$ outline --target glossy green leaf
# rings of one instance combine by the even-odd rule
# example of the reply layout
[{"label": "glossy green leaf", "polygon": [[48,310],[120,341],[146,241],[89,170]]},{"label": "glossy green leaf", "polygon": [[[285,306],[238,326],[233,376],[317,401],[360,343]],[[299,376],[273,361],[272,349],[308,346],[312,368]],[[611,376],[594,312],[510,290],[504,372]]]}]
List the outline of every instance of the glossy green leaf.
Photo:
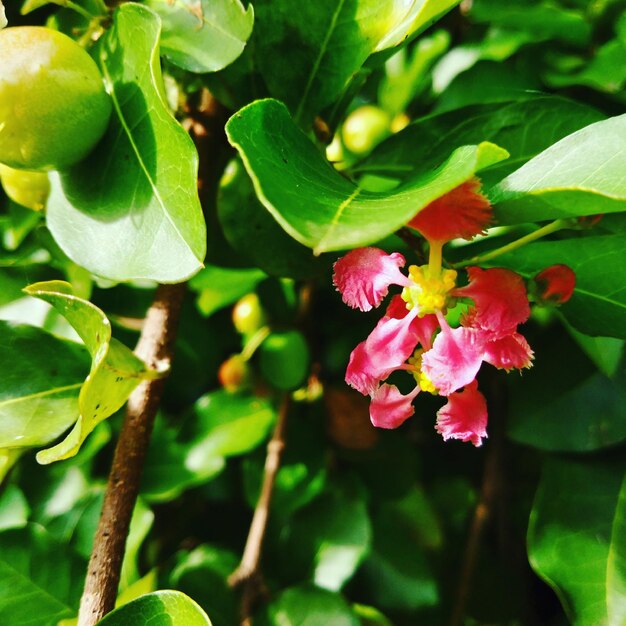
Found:
[{"label": "glossy green leaf", "polygon": [[372,154],[354,168],[357,173],[379,173],[403,180],[421,170],[438,166],[455,149],[463,145],[489,141],[505,148],[510,154],[510,158],[494,165],[481,172],[480,176],[487,187],[505,176],[562,138],[589,124],[603,119],[603,114],[583,104],[563,98],[550,96],[541,96],[529,100],[499,103],[473,105],[444,113],[429,116],[417,120],[376,147]]},{"label": "glossy green leaf", "polygon": [[28,294],[46,301],[65,317],[79,335],[92,357],[91,371],[80,390],[77,420],[73,428],[63,441],[51,448],[39,452],[36,459],[44,464],[74,456],[85,439],[97,424],[121,408],[134,388],[143,380],[157,378],[161,374],[149,368],[124,345],[111,336],[111,324],[102,311],[89,302],[75,296],[70,284],[58,280],[32,284],[25,289]]},{"label": "glossy green leaf", "polygon": [[256,285],[266,277],[265,273],[257,269],[236,269],[213,266],[207,266],[196,275],[190,282],[190,287],[198,294],[196,302],[199,310],[206,317],[221,309],[234,303],[249,292],[253,291]]},{"label": "glossy green leaf", "polygon": [[89,369],[89,357],[83,347],[75,343],[60,339],[34,327],[6,322],[0,322],[0,370],[4,374],[0,378],[0,449],[18,450],[24,448],[46,445],[53,441],[75,422],[79,414],[78,401],[79,393]]},{"label": "glossy green leaf", "polygon": [[334,626],[359,626],[359,621],[350,607],[341,595],[311,586],[291,587],[280,594],[269,606],[269,622],[271,626],[326,626],[330,623]]},{"label": "glossy green leaf", "polygon": [[105,616],[98,624],[104,626],[128,626],[141,623],[150,624],[150,626],[211,626],[211,622],[206,614],[195,601],[179,591],[165,590],[147,594],[122,606]]},{"label": "glossy green leaf", "polygon": [[0,533],[0,623],[15,626],[55,626],[60,619],[74,615],[77,611],[84,575],[85,563],[63,544],[56,541],[40,526],[30,525],[24,528],[9,530]]},{"label": "glossy green leaf", "polygon": [[254,40],[255,59],[271,95],[285,102],[299,124],[308,125],[316,114],[335,100],[373,52],[397,45],[410,35],[424,28],[456,4],[459,0],[413,0],[406,2],[395,0],[323,0],[313,3],[303,3],[296,0],[257,0],[254,4],[257,17]]},{"label": "glossy green leaf", "polygon": [[539,242],[525,246],[513,252],[499,256],[489,263],[495,266],[509,267],[528,279],[549,265],[560,263],[566,264],[576,272],[576,286],[571,300],[560,307],[560,311],[575,328],[586,334],[626,339],[626,289],[618,268],[626,267],[626,239],[621,235],[584,237],[545,242]]},{"label": "glossy green leaf", "polygon": [[189,71],[201,73],[218,71],[231,63],[241,54],[252,31],[254,16],[253,5],[248,5],[247,10],[239,0],[202,0],[198,3],[191,0],[147,0],[147,5],[159,14],[163,23],[163,32],[161,38],[161,53],[172,62]]},{"label": "glossy green leaf", "polygon": [[592,124],[566,137],[544,151],[500,182],[490,193],[490,199],[494,205],[496,218],[500,224],[514,224],[524,222],[626,211],[626,181],[622,173],[626,167],[626,114]]},{"label": "glossy green leaf", "polygon": [[622,459],[567,460],[555,458],[546,461],[531,515],[528,537],[529,558],[534,569],[557,593],[574,626],[622,626],[626,619],[626,488],[624,478],[625,465]]},{"label": "glossy green leaf", "polygon": [[429,203],[470,178],[478,171],[507,157],[506,151],[488,142],[457,149],[443,165],[416,178],[387,193],[376,193],[361,189],[332,169],[308,138],[295,126],[285,106],[274,100],[262,100],[247,106],[232,117],[227,124],[227,133],[231,142],[239,151],[255,186],[258,197],[283,228],[293,237],[317,253],[370,244],[393,232]]},{"label": "glossy green leaf", "polygon": [[113,28],[107,32],[97,52],[107,87],[113,99],[114,111],[105,136],[87,159],[65,172],[52,175],[52,191],[48,204],[48,225],[57,243],[72,260],[97,275],[113,280],[150,279],[162,282],[179,282],[197,272],[202,266],[206,244],[206,230],[197,192],[197,154],[191,139],[170,113],[164,97],[159,60],[160,20],[149,8],[126,2],[115,11]]}]

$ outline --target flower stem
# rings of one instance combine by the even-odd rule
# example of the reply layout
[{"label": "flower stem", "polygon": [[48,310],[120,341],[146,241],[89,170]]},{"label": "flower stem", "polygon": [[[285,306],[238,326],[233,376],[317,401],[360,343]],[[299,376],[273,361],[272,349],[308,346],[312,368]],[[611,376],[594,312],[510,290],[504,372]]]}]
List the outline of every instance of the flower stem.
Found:
[{"label": "flower stem", "polygon": [[440,275],[442,266],[442,254],[443,242],[439,241],[429,241],[429,261],[428,263],[430,276],[435,277]]},{"label": "flower stem", "polygon": [[515,250],[527,244],[560,230],[571,226],[571,221],[567,219],[559,219],[542,227],[537,230],[507,244],[499,248],[497,248],[483,255],[476,256],[464,261],[454,264],[453,268],[464,267],[468,265],[477,265],[496,258],[501,255]]}]

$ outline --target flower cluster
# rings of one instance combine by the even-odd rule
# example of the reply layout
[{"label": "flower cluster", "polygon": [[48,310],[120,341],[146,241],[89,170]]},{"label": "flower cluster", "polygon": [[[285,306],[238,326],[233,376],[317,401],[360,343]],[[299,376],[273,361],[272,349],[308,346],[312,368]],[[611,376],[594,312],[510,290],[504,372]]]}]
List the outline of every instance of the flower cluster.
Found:
[{"label": "flower cluster", "polygon": [[[392,298],[385,313],[367,339],[356,346],[351,355],[346,374],[346,382],[364,395],[371,396],[370,414],[373,425],[385,428],[396,428],[414,413],[412,402],[421,390],[446,397],[448,402],[438,411],[436,429],[445,439],[454,438],[479,446],[487,435],[487,407],[485,399],[478,389],[476,376],[483,362],[505,370],[528,368],[532,365],[533,352],[517,328],[531,315],[524,279],[509,269],[468,267],[468,285],[457,288],[457,271],[442,266],[442,247],[448,241],[456,237],[470,238],[484,230],[491,217],[489,204],[478,190],[479,182],[472,180],[427,206],[408,225],[420,231],[429,243],[429,263],[422,266],[411,265],[406,276],[401,270],[405,264],[404,255],[370,247],[353,250],[336,262],[334,268],[334,283],[346,304],[365,312],[380,305],[392,284],[401,287],[402,292]],[[414,389],[405,395],[394,385],[384,381],[397,370],[409,372],[415,382]],[[461,302],[468,305],[454,329],[446,319],[447,312]]]}]

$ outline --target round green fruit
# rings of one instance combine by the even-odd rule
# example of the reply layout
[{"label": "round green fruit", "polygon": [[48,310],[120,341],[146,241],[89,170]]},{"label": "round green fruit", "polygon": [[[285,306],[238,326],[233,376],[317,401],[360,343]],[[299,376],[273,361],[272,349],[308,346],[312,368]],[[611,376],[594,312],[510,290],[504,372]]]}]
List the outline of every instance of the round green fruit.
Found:
[{"label": "round green fruit", "polygon": [[110,97],[106,93],[98,67],[88,53],[69,37],[57,31],[43,27],[25,26],[0,29],[0,161],[14,168],[32,170],[62,170],[80,161],[89,153],[105,132],[111,111]]},{"label": "round green fruit", "polygon": [[372,105],[365,105],[356,109],[347,116],[342,128],[342,138],[345,147],[353,153],[357,155],[362,155],[367,153],[381,141],[391,134],[391,118],[384,110]]},{"label": "round green fruit", "polygon": [[271,334],[262,344],[260,348],[260,368],[265,379],[275,387],[282,390],[293,390],[302,385],[308,373],[310,356],[307,344],[302,334],[296,330]]},{"label": "round green fruit", "polygon": [[0,181],[5,192],[8,197],[15,202],[25,207],[35,211],[39,211],[44,209],[50,189],[50,185],[47,173],[34,171],[14,169],[0,163]]}]

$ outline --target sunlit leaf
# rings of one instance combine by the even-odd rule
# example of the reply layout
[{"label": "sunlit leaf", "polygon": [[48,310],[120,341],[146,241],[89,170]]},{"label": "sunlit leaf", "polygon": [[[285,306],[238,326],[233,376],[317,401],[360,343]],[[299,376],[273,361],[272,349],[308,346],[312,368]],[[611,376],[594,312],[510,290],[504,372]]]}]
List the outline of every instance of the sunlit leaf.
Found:
[{"label": "sunlit leaf", "polygon": [[509,156],[506,151],[488,142],[459,148],[436,171],[429,171],[387,193],[376,193],[361,189],[335,171],[294,123],[284,105],[274,100],[262,100],[245,107],[228,121],[227,130],[230,141],[239,151],[254,183],[257,195],[267,209],[290,235],[317,253],[370,244],[391,233],[406,222],[429,203],[472,177],[476,172]]},{"label": "sunlit leaf", "polygon": [[161,39],[161,53],[177,65],[187,70],[200,73],[213,72],[221,69],[236,59],[242,52],[251,33],[254,20],[253,6],[244,7],[239,0],[203,0],[196,2],[189,0],[148,0],[147,5],[158,13],[163,23],[163,33]]},{"label": "sunlit leaf", "polygon": [[498,223],[507,224],[626,211],[626,181],[622,173],[626,167],[626,114],[592,124],[570,135],[553,145],[511,174],[492,189],[490,196]]},{"label": "sunlit leaf", "polygon": [[152,626],[211,626],[211,622],[206,614],[195,601],[179,591],[157,591],[140,597],[116,609],[104,617],[98,624],[104,626],[126,626],[143,622],[148,623]]},{"label": "sunlit leaf", "polygon": [[78,333],[92,357],[91,371],[81,388],[78,403],[79,414],[73,428],[63,441],[49,449],[39,452],[37,456],[38,461],[45,464],[70,457],[76,454],[84,440],[97,424],[111,415],[123,405],[132,391],[142,380],[155,378],[159,376],[158,372],[151,370],[125,346],[111,336],[111,324],[102,311],[89,302],[74,295],[70,284],[60,281],[50,281],[31,285],[25,289],[28,294],[46,301],[62,314]]},{"label": "sunlit leaf", "polygon": [[180,282],[202,268],[206,244],[206,230],[197,192],[197,154],[191,139],[170,113],[164,97],[159,58],[160,19],[149,9],[135,3],[125,3],[115,11],[113,27],[105,35],[98,51],[105,82],[113,100],[114,111],[106,134],[88,158],[64,173],[52,175],[52,191],[48,204],[48,225],[56,241],[70,258],[95,274],[113,280],[150,279],[162,282]]}]

